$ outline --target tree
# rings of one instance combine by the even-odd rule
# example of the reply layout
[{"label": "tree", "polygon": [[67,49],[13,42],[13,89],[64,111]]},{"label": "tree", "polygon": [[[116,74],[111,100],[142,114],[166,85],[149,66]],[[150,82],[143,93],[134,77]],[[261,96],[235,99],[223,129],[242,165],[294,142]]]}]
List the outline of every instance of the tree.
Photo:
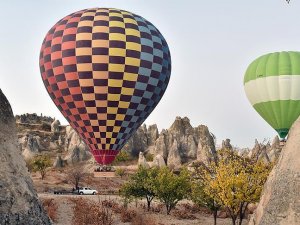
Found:
[{"label": "tree", "polygon": [[131,176],[129,181],[123,185],[121,189],[120,190],[121,195],[126,198],[126,196],[129,197],[142,198],[146,198],[147,202],[147,206],[148,212],[150,209],[152,200],[154,199],[155,195],[154,191],[154,187],[153,185],[156,179],[158,172],[158,168],[153,168],[147,169],[141,166],[138,169],[137,173]]},{"label": "tree", "polygon": [[215,173],[212,175],[211,173],[205,172],[205,180],[204,192],[212,198],[216,200],[219,204],[225,207],[229,213],[231,217],[233,225],[236,225],[237,219],[239,216],[239,224],[241,225],[244,217],[246,209],[249,203],[258,201],[264,184],[272,167],[270,164],[265,164],[262,162],[251,162],[249,159],[240,157],[233,151],[224,150],[221,159],[214,169]]},{"label": "tree", "polygon": [[202,166],[198,166],[195,168],[195,172],[193,177],[192,186],[190,197],[191,199],[196,205],[205,207],[211,210],[213,214],[214,220],[214,225],[218,224],[217,223],[217,215],[218,211],[221,207],[221,205],[216,201],[216,197],[215,196],[209,195],[204,191],[205,185],[204,174],[206,174],[202,172],[207,171],[207,167],[206,169],[202,164]]},{"label": "tree", "polygon": [[79,165],[75,167],[70,169],[69,170],[67,173],[67,177],[71,184],[72,183],[74,185],[75,189],[78,189],[79,187],[80,182],[84,179],[87,175],[82,168],[82,167],[79,166]]},{"label": "tree", "polygon": [[180,171],[179,175],[174,174],[169,168],[165,167],[160,169],[157,178],[155,179],[154,186],[154,192],[158,199],[165,204],[167,210],[167,214],[169,215],[172,209],[175,208],[176,204],[181,200],[188,197],[189,194],[191,189],[190,175],[187,169],[185,168]]},{"label": "tree", "polygon": [[126,174],[126,170],[122,168],[117,168],[115,172],[116,175],[121,177],[121,178]]},{"label": "tree", "polygon": [[30,166],[33,172],[40,172],[41,176],[42,181],[43,180],[46,174],[47,168],[51,166],[52,166],[52,162],[49,156],[47,155],[39,155],[35,157],[34,157],[30,163]]}]

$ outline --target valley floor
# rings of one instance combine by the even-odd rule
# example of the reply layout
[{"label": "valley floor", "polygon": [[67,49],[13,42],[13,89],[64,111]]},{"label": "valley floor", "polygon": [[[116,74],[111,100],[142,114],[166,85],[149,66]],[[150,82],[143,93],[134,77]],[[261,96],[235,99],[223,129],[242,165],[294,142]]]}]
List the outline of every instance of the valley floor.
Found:
[{"label": "valley floor", "polygon": [[[147,212],[144,201],[140,201],[136,202],[132,202],[127,208],[137,213],[135,214],[145,217],[151,218],[152,224],[161,225],[208,225],[213,224],[213,217],[207,212],[205,210],[196,212],[188,212],[185,206],[189,202],[183,201],[179,203],[175,210],[171,211],[171,215],[166,215],[165,209],[157,201],[153,205],[155,210],[156,208],[156,212]],[[73,225],[74,207],[74,200],[82,198],[82,199],[96,202],[111,201],[121,205],[123,204],[119,196],[109,195],[87,196],[65,195],[43,194],[39,194],[39,198],[43,201],[47,199],[54,199],[52,200],[57,206],[57,216],[54,225]],[[120,214],[113,213],[113,225],[130,225],[130,222],[125,223],[121,221]],[[231,225],[231,220],[228,218],[218,218],[217,225]],[[183,210],[185,210],[187,215],[195,218],[189,219],[180,219],[178,215]],[[248,222],[246,219],[243,224],[247,224]],[[158,208],[160,208],[161,212],[157,212]]]}]

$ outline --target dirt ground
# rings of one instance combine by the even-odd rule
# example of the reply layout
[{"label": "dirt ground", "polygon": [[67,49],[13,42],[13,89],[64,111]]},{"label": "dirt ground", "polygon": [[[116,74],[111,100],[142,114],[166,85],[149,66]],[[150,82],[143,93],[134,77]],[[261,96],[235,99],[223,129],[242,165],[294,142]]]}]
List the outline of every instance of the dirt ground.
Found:
[{"label": "dirt ground", "polygon": [[[57,206],[56,214],[57,216],[57,220],[53,225],[77,225],[72,222],[74,213],[74,199],[83,197],[86,200],[100,202],[106,200],[115,202],[122,207],[123,204],[122,199],[117,195],[118,191],[122,184],[128,180],[128,176],[122,177],[113,177],[109,178],[99,177],[95,177],[91,174],[84,179],[79,186],[88,186],[97,189],[100,195],[92,196],[60,195],[54,195],[52,191],[59,189],[71,190],[73,186],[70,182],[67,173],[63,170],[56,170],[52,169],[47,172],[45,179],[41,180],[39,173],[32,173],[31,176],[39,196],[40,200],[53,199],[53,201]],[[153,202],[154,211],[150,212],[146,210],[146,201],[139,201],[137,202],[133,202],[129,204],[129,209],[135,211],[138,215],[150,217],[154,220],[156,225],[208,225],[213,224],[213,216],[205,209],[195,212],[187,212],[194,219],[179,219],[180,211],[185,210],[188,203],[192,207],[193,203],[186,201],[181,201],[171,213],[171,215],[166,215],[166,211],[162,204],[158,202]],[[132,223],[125,223],[121,222],[120,214],[113,214],[114,221],[113,225],[129,225]],[[229,218],[218,218],[217,225],[231,225],[231,219]],[[249,223],[245,219],[243,225]],[[224,212],[222,216],[221,214],[220,217],[224,217]],[[154,210],[160,207],[160,210]]]},{"label": "dirt ground", "polygon": [[[154,219],[158,225],[208,225],[213,224],[213,217],[209,214],[205,212],[201,212],[194,213],[195,219],[181,219],[177,218],[176,214],[179,210],[183,210],[183,206],[184,202],[179,204],[173,212],[171,212],[171,215],[167,215],[164,209],[158,213],[153,212],[149,212],[141,206],[146,203],[140,200],[137,204],[134,202],[129,205],[129,209],[136,211],[138,214],[142,214],[144,216],[148,216]],[[52,199],[56,203],[58,207],[57,212],[57,220],[53,225],[73,225],[72,220],[74,214],[73,210],[74,204],[72,199],[79,198],[83,198],[88,200],[97,202],[105,200],[112,200],[121,204],[121,199],[117,196],[100,195],[96,196],[87,196],[65,195],[41,194],[38,195],[41,200],[48,199]],[[217,225],[231,225],[231,220],[228,218],[218,218]],[[121,222],[118,215],[114,215],[114,225],[130,225],[130,222],[126,223]],[[159,203],[155,202],[153,206],[157,206]],[[242,224],[247,224],[247,220]]]}]

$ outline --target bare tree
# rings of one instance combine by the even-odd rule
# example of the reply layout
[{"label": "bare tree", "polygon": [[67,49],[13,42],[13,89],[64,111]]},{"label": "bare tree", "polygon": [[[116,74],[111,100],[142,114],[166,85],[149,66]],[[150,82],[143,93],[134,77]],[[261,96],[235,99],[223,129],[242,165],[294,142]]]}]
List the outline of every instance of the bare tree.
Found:
[{"label": "bare tree", "polygon": [[69,181],[70,182],[74,185],[75,189],[78,189],[79,187],[80,182],[86,177],[87,173],[84,172],[82,168],[83,167],[77,166],[72,168],[67,172],[67,177]]}]

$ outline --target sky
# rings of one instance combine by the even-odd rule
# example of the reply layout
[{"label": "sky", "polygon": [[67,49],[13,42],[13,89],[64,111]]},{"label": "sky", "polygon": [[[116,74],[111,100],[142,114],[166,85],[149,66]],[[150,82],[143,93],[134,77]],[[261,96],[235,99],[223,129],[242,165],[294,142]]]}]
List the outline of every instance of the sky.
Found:
[{"label": "sky", "polygon": [[63,125],[67,123],[48,95],[42,81],[39,69],[39,53],[43,39],[48,31],[58,20],[71,13],[85,8],[106,7],[123,9],[142,16],[154,24],[164,36],[168,43],[172,58],[172,72],[170,82],[165,94],[156,108],[144,123],[149,125],[156,123],[160,129],[169,128],[177,116],[187,116],[194,127],[204,123],[217,138],[218,143],[228,137],[233,145],[241,147],[253,147],[255,137],[260,141],[273,138],[277,133],[258,115],[247,100],[243,86],[243,77],[248,65],[255,59],[263,54],[279,51],[300,51],[300,21],[299,17],[300,1],[292,0],[289,5],[283,0],[250,0],[246,1],[224,0],[205,1],[201,0],[73,0],[13,0],[5,1],[1,0],[0,5],[0,87],[9,100],[15,114],[34,113],[46,115],[57,118]]}]

